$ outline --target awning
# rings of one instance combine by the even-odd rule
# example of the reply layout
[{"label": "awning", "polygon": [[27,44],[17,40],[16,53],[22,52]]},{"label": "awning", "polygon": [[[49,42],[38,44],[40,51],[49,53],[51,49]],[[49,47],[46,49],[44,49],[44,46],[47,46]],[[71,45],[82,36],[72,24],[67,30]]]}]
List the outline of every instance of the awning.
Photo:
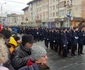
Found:
[{"label": "awning", "polygon": [[73,20],[76,21],[83,21],[85,19],[81,17],[73,17]]},{"label": "awning", "polygon": [[[71,22],[73,20],[79,22],[83,21],[85,19],[81,17],[72,17],[69,19]],[[59,22],[64,21],[62,22],[68,21],[68,19],[69,18],[66,17],[62,18],[56,18],[55,21],[57,22]]]},{"label": "awning", "polygon": [[45,23],[51,22],[55,22],[55,20],[53,19],[49,19],[51,20],[43,20],[40,22],[47,22]]},{"label": "awning", "polygon": [[36,23],[41,23],[41,20],[36,20]]}]

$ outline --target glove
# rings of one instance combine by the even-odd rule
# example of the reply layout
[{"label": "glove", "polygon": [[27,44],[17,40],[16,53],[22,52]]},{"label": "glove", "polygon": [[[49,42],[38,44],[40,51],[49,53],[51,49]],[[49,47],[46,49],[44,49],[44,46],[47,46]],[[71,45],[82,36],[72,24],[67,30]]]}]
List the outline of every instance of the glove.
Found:
[{"label": "glove", "polygon": [[82,35],[85,36],[85,34]]},{"label": "glove", "polygon": [[55,41],[56,40],[52,41],[55,42]]},{"label": "glove", "polygon": [[68,45],[68,42],[67,43]]},{"label": "glove", "polygon": [[27,60],[26,66],[29,66],[35,63],[34,59],[30,58]]},{"label": "glove", "polygon": [[49,40],[48,38],[47,40]]},{"label": "glove", "polygon": [[63,45],[63,47],[66,47],[66,45]]},{"label": "glove", "polygon": [[75,39],[78,39],[78,37],[75,37]]},{"label": "glove", "polygon": [[36,33],[39,34],[39,32]]}]

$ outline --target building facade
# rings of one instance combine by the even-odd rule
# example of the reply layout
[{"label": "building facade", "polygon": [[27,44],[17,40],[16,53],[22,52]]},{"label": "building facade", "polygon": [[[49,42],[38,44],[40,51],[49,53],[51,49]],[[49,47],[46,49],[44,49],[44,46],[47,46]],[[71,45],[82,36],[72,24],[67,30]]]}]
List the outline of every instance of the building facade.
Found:
[{"label": "building facade", "polygon": [[26,8],[22,9],[24,12],[24,23],[28,23],[29,19],[29,12],[28,11],[29,7],[24,7]]},{"label": "building facade", "polygon": [[76,0],[34,0],[28,3],[29,9],[28,10],[29,16],[29,20],[30,22],[38,24],[39,23],[43,25],[43,26],[50,27],[60,27],[65,26],[63,27],[77,26],[83,19],[84,17],[85,19],[84,12],[85,12],[84,7],[85,7],[84,4],[85,6],[85,1],[83,0],[78,0],[80,1]]},{"label": "building facade", "polygon": [[13,13],[14,14],[8,14],[7,17],[7,24],[10,25],[21,25],[24,21],[24,16],[20,14],[21,15],[17,14]]},{"label": "building facade", "polygon": [[81,9],[82,13],[81,14],[84,19],[85,17],[85,0],[82,0],[82,9],[81,7],[82,11]]},{"label": "building facade", "polygon": [[0,17],[0,24],[4,24],[3,25],[7,23],[7,17]]},{"label": "building facade", "polygon": [[48,17],[49,13],[48,12],[49,8],[47,7],[49,7],[48,2],[48,0],[36,0],[32,1],[28,3],[29,7],[29,11],[28,9],[29,15],[29,21],[35,24],[36,25],[37,25],[42,22],[48,20],[49,16]]}]

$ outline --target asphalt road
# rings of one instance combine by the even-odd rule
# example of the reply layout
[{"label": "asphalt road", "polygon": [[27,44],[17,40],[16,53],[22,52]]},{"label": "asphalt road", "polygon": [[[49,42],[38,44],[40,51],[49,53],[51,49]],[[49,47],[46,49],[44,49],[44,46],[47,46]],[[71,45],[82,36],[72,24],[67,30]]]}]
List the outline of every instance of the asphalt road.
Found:
[{"label": "asphalt road", "polygon": [[[48,51],[47,49],[48,53],[47,56],[48,54],[48,59],[47,64],[50,68],[52,70],[85,70],[85,54],[84,55],[82,55],[78,56],[78,55],[74,57],[71,57],[69,54],[69,57],[64,59],[59,56],[58,55],[57,53],[49,49]],[[44,42],[36,42],[38,43],[33,44],[37,46],[38,45],[44,47],[46,50],[45,44],[44,46]],[[85,53],[85,49],[84,48],[84,53]]]}]

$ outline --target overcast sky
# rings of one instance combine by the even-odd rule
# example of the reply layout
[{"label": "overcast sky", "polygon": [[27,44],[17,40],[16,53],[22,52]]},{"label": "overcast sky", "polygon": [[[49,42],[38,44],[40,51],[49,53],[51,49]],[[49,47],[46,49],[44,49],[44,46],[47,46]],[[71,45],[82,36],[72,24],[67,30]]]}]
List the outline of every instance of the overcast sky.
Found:
[{"label": "overcast sky", "polygon": [[[22,12],[23,14],[22,9],[27,6],[26,4],[30,1],[32,0],[0,0],[0,4],[1,2],[0,7],[0,13],[1,11],[1,4],[3,4],[2,7],[3,8],[3,12],[2,12],[5,16],[6,12],[9,14],[10,13],[16,13],[21,14]],[[2,3],[5,3],[6,1],[6,4],[4,4]],[[1,13],[0,14],[1,16]]]}]

